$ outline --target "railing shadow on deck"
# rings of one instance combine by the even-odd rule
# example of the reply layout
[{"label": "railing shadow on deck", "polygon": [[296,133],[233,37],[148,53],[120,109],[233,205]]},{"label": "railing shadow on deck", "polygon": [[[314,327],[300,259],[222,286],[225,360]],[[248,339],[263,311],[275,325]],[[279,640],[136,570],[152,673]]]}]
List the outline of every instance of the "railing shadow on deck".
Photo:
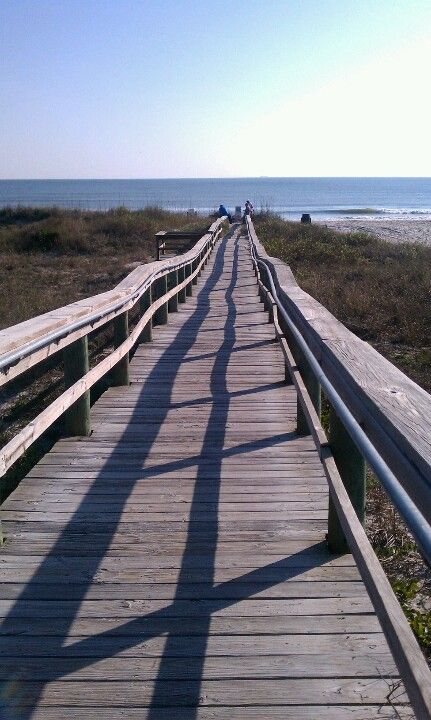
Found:
[{"label": "railing shadow on deck", "polygon": [[[228,312],[224,329],[224,339],[215,357],[211,378],[211,392],[217,387],[217,393],[204,400],[212,403],[200,456],[191,459],[168,462],[161,467],[130,472],[130,479],[122,481],[121,501],[116,497],[115,511],[108,514],[93,554],[86,557],[86,581],[65,586],[69,598],[66,608],[59,596],[59,586],[53,583],[51,601],[63,606],[64,610],[58,620],[59,630],[47,658],[45,636],[30,638],[32,662],[27,665],[29,674],[35,659],[43,657],[44,672],[35,673],[38,680],[29,684],[33,677],[27,675],[22,649],[17,657],[16,673],[3,686],[3,711],[0,704],[0,717],[27,719],[31,717],[47,684],[150,639],[165,633],[167,637],[153,689],[151,704],[147,717],[156,720],[159,707],[166,706],[170,679],[175,678],[176,671],[187,666],[187,682],[184,687],[183,706],[180,711],[186,720],[194,720],[197,711],[212,613],[240,602],[235,586],[240,583],[259,583],[259,589],[267,588],[303,573],[300,556],[323,546],[323,542],[295,555],[293,564],[288,567],[280,560],[224,583],[214,585],[215,562],[218,534],[218,512],[221,466],[223,458],[246,451],[247,444],[228,450],[223,450],[230,400],[243,392],[228,393],[226,376],[229,359],[234,350],[236,313],[233,292],[237,278],[238,246],[236,241],[231,280],[225,294]],[[184,551],[173,601],[164,608],[126,622],[117,628],[65,645],[72,624],[117,530],[128,497],[137,482],[147,474],[179,469],[188,466],[196,467],[196,477]],[[1,635],[13,635],[17,618],[32,617],[28,603],[40,597],[39,589],[51,576],[52,559],[60,555],[68,545],[68,538],[80,532],[87,523],[92,502],[104,487],[104,473],[109,470],[116,451],[115,447],[86,495],[48,554],[27,584],[0,628]],[[209,313],[209,303],[205,303],[223,271],[227,237],[217,247],[215,262],[205,284],[199,291],[197,308],[185,322],[182,332],[164,352],[163,361],[169,360],[169,376],[160,387],[160,404],[164,411],[152,430],[146,449],[138,459],[142,468],[168,413],[173,385],[182,360],[193,345],[198,329],[195,319]],[[200,571],[199,582],[205,590],[205,604],[189,601],[186,579],[193,565],[195,532],[204,528],[207,564]],[[203,457],[212,457],[216,477],[210,508],[211,519],[203,523],[197,516],[200,502],[209,502],[205,496],[206,482],[202,481]],[[184,635],[183,618],[187,608],[189,621],[187,635],[192,634],[195,640],[189,654],[183,647],[178,656],[178,636]],[[294,436],[293,432],[254,442],[253,447],[268,447]],[[143,385],[141,398],[159,372],[157,364]],[[266,579],[269,569],[285,570],[277,580]],[[211,432],[212,421],[215,416],[223,429],[218,433]],[[314,566],[324,564],[329,558],[322,550]],[[223,392],[220,393],[220,376],[224,377]],[[69,557],[64,556],[65,574]],[[166,631],[159,627],[166,620]],[[155,630],[151,631],[151,622],[155,622]],[[43,600],[50,599],[44,591]],[[61,663],[67,660],[67,670]],[[126,429],[118,445],[127,433]]]}]

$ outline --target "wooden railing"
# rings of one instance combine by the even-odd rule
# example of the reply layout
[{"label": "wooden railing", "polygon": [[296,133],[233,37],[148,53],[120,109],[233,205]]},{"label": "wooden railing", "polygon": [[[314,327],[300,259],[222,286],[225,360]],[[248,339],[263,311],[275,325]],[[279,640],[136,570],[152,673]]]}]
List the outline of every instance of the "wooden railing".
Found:
[{"label": "wooden railing", "polygon": [[[109,372],[113,385],[127,385],[129,381],[129,353],[136,343],[150,341],[153,324],[166,324],[169,312],[178,310],[178,303],[186,302],[186,297],[192,295],[192,289],[224,227],[224,217],[212,224],[207,233],[203,235],[188,253],[139,266],[112,290],[71,304],[14,326],[0,332],[0,387],[57,353],[63,350],[65,391],[0,450],[0,478],[53,423],[65,413],[65,428],[68,435],[90,435],[90,388]],[[93,368],[89,369],[88,334],[112,322],[114,326],[114,350]],[[139,309],[139,318],[133,330],[129,333],[129,311]]]},{"label": "wooden railing", "polygon": [[[355,336],[321,305],[299,287],[289,267],[281,260],[268,256],[258,238],[251,220],[247,217],[247,230],[261,297],[270,313],[285,358],[287,382],[293,382],[298,392],[297,427],[298,433],[311,433],[316,443],[328,482],[330,493],[327,541],[334,552],[352,552],[372,600],[418,718],[431,718],[431,673],[397,599],[364,531],[365,499],[365,458],[369,462],[417,540],[425,558],[430,558],[431,474],[431,397],[366,343]],[[328,438],[321,424],[321,387],[330,403],[330,429]]]},{"label": "wooden railing", "polygon": [[163,255],[170,254],[177,254],[185,249],[191,249],[191,247],[200,237],[200,233],[195,231],[159,231],[155,237],[155,251],[156,259],[160,260]]}]

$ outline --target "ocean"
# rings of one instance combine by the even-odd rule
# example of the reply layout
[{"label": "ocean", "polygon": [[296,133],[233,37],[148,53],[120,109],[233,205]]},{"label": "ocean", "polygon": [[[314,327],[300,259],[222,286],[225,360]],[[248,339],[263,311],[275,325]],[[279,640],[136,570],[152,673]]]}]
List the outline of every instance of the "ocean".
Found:
[{"label": "ocean", "polygon": [[232,211],[238,205],[244,206],[245,200],[250,199],[256,210],[270,210],[290,219],[299,219],[302,212],[308,212],[317,219],[323,219],[365,216],[369,219],[377,218],[423,215],[431,215],[431,178],[261,178],[102,180],[0,180],[0,207],[21,205],[32,206],[55,206],[93,210],[105,210],[121,206],[133,209],[156,206],[171,210],[186,210],[193,209],[200,213],[213,212],[222,203]]}]

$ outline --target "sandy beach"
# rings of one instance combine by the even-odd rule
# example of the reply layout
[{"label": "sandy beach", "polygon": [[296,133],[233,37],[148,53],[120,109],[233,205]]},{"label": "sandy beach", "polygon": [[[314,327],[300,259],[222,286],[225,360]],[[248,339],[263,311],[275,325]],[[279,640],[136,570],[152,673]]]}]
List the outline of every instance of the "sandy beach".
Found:
[{"label": "sandy beach", "polygon": [[338,220],[333,220],[315,221],[322,225],[333,228],[342,232],[366,232],[375,235],[380,238],[392,242],[417,242],[431,246],[431,216],[417,218],[401,218],[397,217],[380,219],[346,218]]}]

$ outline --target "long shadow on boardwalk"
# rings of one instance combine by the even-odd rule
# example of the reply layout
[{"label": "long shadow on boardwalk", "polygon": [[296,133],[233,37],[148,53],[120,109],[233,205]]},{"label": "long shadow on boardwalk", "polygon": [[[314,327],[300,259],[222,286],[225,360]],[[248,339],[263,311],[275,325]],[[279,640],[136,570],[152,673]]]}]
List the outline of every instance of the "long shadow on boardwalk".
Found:
[{"label": "long shadow on boardwalk", "polygon": [[[208,587],[213,587],[218,533],[218,512],[222,458],[230,400],[227,388],[227,370],[230,356],[235,344],[235,331],[236,309],[232,294],[238,279],[238,243],[235,242],[231,280],[225,292],[227,316],[223,330],[224,338],[214,362],[211,375],[210,388],[213,400],[202,446],[201,457],[211,456],[215,480],[212,486],[213,495],[208,510],[210,517],[207,524],[206,547],[206,566],[200,569],[199,582]],[[205,471],[202,461],[198,461],[196,481],[191,505],[187,539],[176,589],[174,601],[180,601],[188,596],[186,581],[193,567],[194,550],[193,543],[194,530],[201,528],[201,523],[194,518],[199,515],[200,504],[207,502]],[[193,619],[193,635],[197,636],[193,651],[193,672],[185,687],[186,695],[185,705],[189,707],[188,714],[191,719],[195,716],[199,701],[200,690],[211,619],[211,613],[198,613]],[[179,664],[174,652],[178,644],[177,638],[171,633],[167,639],[154,688],[149,719],[155,720],[158,713],[153,709],[165,705],[168,687],[165,682],[175,677],[175,667]],[[222,428],[216,432],[212,429],[218,425]]]},{"label": "long shadow on boardwalk", "polygon": [[[119,469],[117,464],[112,465],[118,446],[114,449],[76,511],[52,548],[24,589],[1,626],[0,634],[13,636],[17,619],[36,616],[41,604],[37,602],[38,598],[49,600],[58,624],[58,634],[50,640],[48,652],[46,637],[29,637],[26,651],[26,640],[22,635],[16,651],[6,653],[11,661],[6,664],[12,669],[12,656],[16,656],[16,674],[21,675],[23,682],[11,692],[5,687],[3,715],[0,701],[0,717],[30,719],[47,683],[142,643],[165,632],[167,637],[154,686],[148,718],[156,720],[159,708],[169,704],[170,682],[177,677],[187,678],[182,693],[183,717],[192,720],[196,717],[212,613],[239,602],[235,584],[258,583],[260,590],[301,573],[300,552],[290,567],[280,561],[214,587],[215,554],[217,550],[219,489],[222,459],[228,454],[223,450],[230,400],[226,380],[229,358],[234,350],[236,310],[233,295],[238,273],[238,244],[235,240],[232,276],[225,294],[228,312],[224,329],[224,339],[215,357],[211,378],[212,405],[200,456],[195,459],[172,461],[152,471],[175,470],[192,464],[197,470],[186,541],[173,602],[164,608],[126,622],[120,627],[65,645],[72,624],[117,530],[128,497],[136,484],[151,468],[134,472],[121,485],[121,495],[107,514],[93,554],[85,558],[86,571],[81,582],[63,586],[52,584],[52,561],[67,550],[69,538],[78,535],[87,525],[93,502],[104,489],[106,471]],[[158,406],[164,409],[147,442],[146,449],[136,460],[142,468],[162,426],[169,409],[174,382],[182,361],[193,345],[198,331],[196,319],[203,320],[209,311],[209,295],[222,274],[227,238],[217,248],[214,266],[200,293],[196,311],[191,314],[177,337],[163,355],[163,361],[169,361],[169,377],[159,384],[160,394]],[[196,532],[205,533],[206,565],[199,570],[199,584],[206,599],[203,603],[191,602],[187,581],[192,570],[196,574],[194,561]],[[209,455],[212,461],[215,477],[209,509],[211,518],[204,523],[198,519],[200,503],[208,503],[207,482],[203,480],[205,460]],[[179,648],[178,637],[183,634],[184,615],[188,616],[187,635],[193,635],[194,639],[191,649]],[[156,365],[142,388],[141,398],[161,372]],[[261,446],[276,444],[292,435],[286,434],[262,441]],[[271,568],[283,574],[276,580],[265,580]],[[38,664],[37,682],[29,683]],[[322,551],[320,564],[328,559]],[[118,444],[126,441],[127,429]],[[25,663],[24,657],[31,657],[33,662]],[[227,452],[231,454],[242,451],[238,448]],[[63,557],[65,573],[68,557]],[[217,418],[217,431],[212,422]],[[131,423],[139,421],[132,416]]]}]

